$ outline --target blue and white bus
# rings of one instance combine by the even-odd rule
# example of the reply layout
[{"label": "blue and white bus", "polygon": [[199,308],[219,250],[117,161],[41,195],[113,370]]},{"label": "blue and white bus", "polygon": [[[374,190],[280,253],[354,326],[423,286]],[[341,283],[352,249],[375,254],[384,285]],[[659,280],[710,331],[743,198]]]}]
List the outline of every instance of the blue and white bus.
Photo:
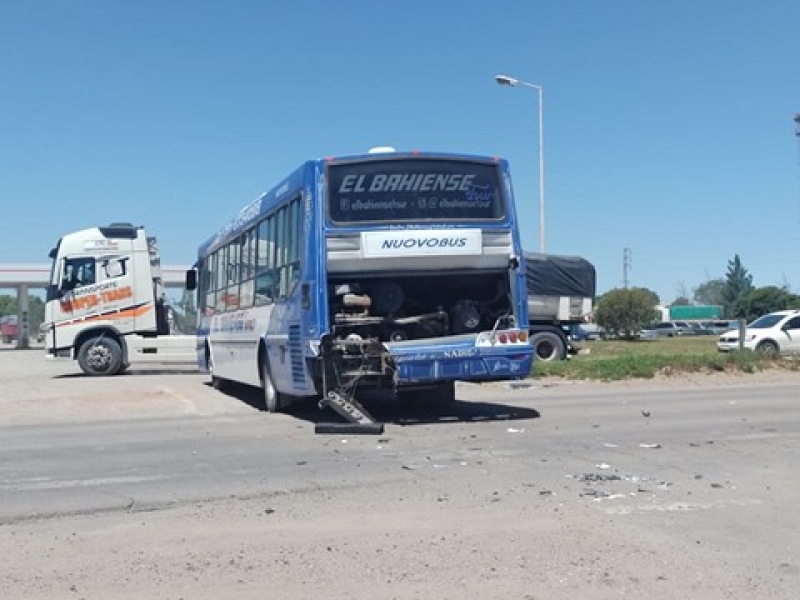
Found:
[{"label": "blue and white bus", "polygon": [[265,408],[271,412],[283,409],[295,397],[315,397],[338,402],[332,406],[347,417],[356,389],[381,388],[429,402],[446,403],[454,400],[454,382],[518,379],[528,377],[534,359],[529,341],[525,271],[508,164],[504,159],[439,153],[399,153],[385,149],[381,152],[308,161],[248,206],[199,248],[198,262],[188,276],[198,287],[199,362],[218,387],[231,380],[263,388]]}]

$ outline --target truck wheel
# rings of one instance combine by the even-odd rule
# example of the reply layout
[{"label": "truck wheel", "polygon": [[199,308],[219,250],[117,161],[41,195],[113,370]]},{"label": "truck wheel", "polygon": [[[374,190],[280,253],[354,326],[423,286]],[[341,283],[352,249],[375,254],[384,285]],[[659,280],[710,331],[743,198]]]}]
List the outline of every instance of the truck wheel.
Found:
[{"label": "truck wheel", "polygon": [[265,410],[270,413],[278,412],[288,407],[291,403],[291,397],[287,395],[277,391],[271,377],[268,363],[265,357],[261,363],[261,380],[263,392]]},{"label": "truck wheel", "polygon": [[88,339],[81,347],[78,354],[78,361],[81,368],[87,375],[94,376],[114,375],[118,373],[122,367],[123,361],[121,348],[119,344],[115,339],[105,336]]},{"label": "truck wheel", "polygon": [[535,359],[546,362],[559,360],[563,360],[566,356],[566,346],[563,340],[557,334],[547,331],[534,333],[530,339],[534,349]]}]

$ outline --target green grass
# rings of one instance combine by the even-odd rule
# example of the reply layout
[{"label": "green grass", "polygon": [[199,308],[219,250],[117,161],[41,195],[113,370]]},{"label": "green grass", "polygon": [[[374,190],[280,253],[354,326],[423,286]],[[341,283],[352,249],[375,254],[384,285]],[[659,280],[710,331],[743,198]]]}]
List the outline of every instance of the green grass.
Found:
[{"label": "green grass", "polygon": [[800,370],[800,361],[781,359],[763,359],[748,349],[740,352],[722,353],[716,349],[717,336],[688,336],[648,341],[625,341],[621,340],[584,342],[578,344],[585,352],[564,361],[550,362],[534,362],[532,377],[559,377],[578,380],[602,380],[609,381],[636,378],[650,379],[659,373],[688,373],[739,372],[749,373],[774,368]]}]

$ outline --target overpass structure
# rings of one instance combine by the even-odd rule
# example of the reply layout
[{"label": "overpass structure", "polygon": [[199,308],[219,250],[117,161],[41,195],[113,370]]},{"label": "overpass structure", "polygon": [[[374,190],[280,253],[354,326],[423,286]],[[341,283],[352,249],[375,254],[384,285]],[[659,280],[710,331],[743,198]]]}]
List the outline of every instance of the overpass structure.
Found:
[{"label": "overpass structure", "polygon": [[[19,321],[22,325],[18,331],[17,348],[28,348],[28,333],[27,328],[29,304],[29,289],[45,289],[49,284],[51,263],[0,263],[0,289],[6,289],[15,290],[17,299]],[[161,265],[164,288],[183,288],[185,284],[185,274],[190,266],[167,266]]]}]

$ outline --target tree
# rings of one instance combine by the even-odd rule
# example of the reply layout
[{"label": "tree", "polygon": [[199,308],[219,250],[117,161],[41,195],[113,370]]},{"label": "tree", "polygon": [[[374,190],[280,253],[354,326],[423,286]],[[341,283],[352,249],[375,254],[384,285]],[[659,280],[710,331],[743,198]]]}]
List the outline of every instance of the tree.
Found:
[{"label": "tree", "polygon": [[725,302],[724,294],[724,290],[726,286],[726,281],[720,277],[715,279],[710,279],[694,288],[693,295],[694,301],[701,305],[724,306]]},{"label": "tree", "polygon": [[768,313],[791,308],[800,307],[800,296],[791,293],[785,288],[774,286],[767,286],[754,289],[742,296],[734,303],[731,314],[737,318],[742,318],[749,321]]},{"label": "tree", "polygon": [[635,333],[658,319],[658,312],[655,308],[659,300],[656,293],[644,288],[638,288],[622,289],[618,288],[608,292],[599,298],[595,314],[596,322],[607,331],[625,338],[632,338]]},{"label": "tree", "polygon": [[690,305],[689,297],[689,293],[685,282],[681,281],[677,286],[677,294],[676,298],[671,305]]},{"label": "tree", "polygon": [[739,256],[737,253],[733,260],[729,261],[726,275],[725,286],[723,289],[723,303],[725,314],[729,316],[733,314],[734,306],[738,301],[754,289],[752,282],[752,276],[742,264]]},{"label": "tree", "polygon": [[13,315],[17,315],[17,304],[15,298],[9,295],[0,295],[0,316]]}]

